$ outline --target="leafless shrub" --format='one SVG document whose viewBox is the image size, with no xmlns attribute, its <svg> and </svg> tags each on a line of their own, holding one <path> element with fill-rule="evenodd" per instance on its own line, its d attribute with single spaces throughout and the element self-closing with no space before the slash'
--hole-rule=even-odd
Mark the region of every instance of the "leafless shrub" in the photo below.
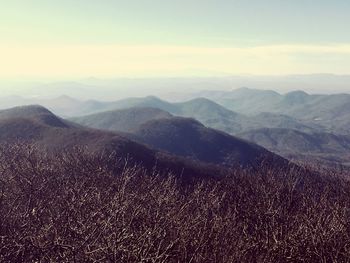
<svg viewBox="0 0 350 263">
<path fill-rule="evenodd" d="M 254 171 L 238 170 L 221 179 L 198 180 L 190 184 L 183 183 L 175 176 L 146 171 L 141 167 L 128 165 L 127 160 L 120 160 L 115 153 L 90 154 L 81 148 L 54 156 L 40 151 L 33 145 L 9 145 L 0 149 L 0 262 L 7 262 L 291 262 L 347 262 L 350 257 L 350 185 L 348 181 L 321 175 L 316 178 L 303 169 L 293 169 L 286 171 L 263 168 Z"/>
</svg>

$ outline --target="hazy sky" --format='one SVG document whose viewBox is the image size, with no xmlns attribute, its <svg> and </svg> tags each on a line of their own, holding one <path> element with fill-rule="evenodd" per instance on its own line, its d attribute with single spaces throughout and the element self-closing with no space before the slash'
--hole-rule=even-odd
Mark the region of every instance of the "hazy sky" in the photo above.
<svg viewBox="0 0 350 263">
<path fill-rule="evenodd" d="M 245 74 L 272 75 L 322 73 L 350 74 L 350 36 L 348 29 L 350 22 L 350 0 L 175 0 L 31 0 L 2 0 L 0 7 L 0 78 L 42 78 L 121 77 L 190 76 L 213 76 Z"/>
</svg>

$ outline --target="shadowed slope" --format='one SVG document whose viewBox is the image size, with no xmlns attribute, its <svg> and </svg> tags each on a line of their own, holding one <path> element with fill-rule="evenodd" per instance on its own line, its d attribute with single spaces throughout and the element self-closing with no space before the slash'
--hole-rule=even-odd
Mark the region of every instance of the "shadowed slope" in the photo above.
<svg viewBox="0 0 350 263">
<path fill-rule="evenodd" d="M 40 148 L 53 152 L 68 151 L 73 148 L 78 147 L 83 147 L 92 152 L 115 152 L 122 158 L 130 158 L 133 162 L 138 163 L 148 169 L 153 169 L 154 165 L 163 170 L 171 170 L 178 174 L 180 173 L 186 176 L 213 176 L 221 173 L 220 168 L 201 163 L 191 162 L 188 160 L 153 150 L 139 143 L 133 141 L 117 133 L 96 130 L 78 126 L 65 121 L 57 117 L 49 111 L 42 107 L 34 106 L 23 107 L 15 108 L 0 112 L 0 143 L 7 143 L 25 142 L 37 144 Z"/>
<path fill-rule="evenodd" d="M 259 130 L 254 130 L 240 134 L 239 136 L 262 146 L 285 157 L 303 161 L 312 159 L 326 162 L 330 164 L 339 164 L 350 165 L 350 136 L 338 135 L 327 133 L 306 133 L 294 130 L 284 129 L 257 129 Z"/>
<path fill-rule="evenodd" d="M 271 153 L 263 148 L 249 142 L 234 137 L 228 134 L 212 129 L 206 127 L 194 119 L 176 117 L 169 119 L 165 119 L 153 120 L 141 125 L 139 129 L 134 132 L 134 138 L 151 146 L 180 156 L 190 157 L 194 159 L 206 162 L 227 165 L 225 166 L 240 165 L 258 165 L 263 159 L 268 159 L 282 162 L 282 158 Z"/>
</svg>

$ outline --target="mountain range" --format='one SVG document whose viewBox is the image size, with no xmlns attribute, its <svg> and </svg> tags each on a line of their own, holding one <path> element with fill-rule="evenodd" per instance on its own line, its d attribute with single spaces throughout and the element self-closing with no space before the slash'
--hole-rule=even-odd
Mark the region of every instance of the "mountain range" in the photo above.
<svg viewBox="0 0 350 263">
<path fill-rule="evenodd" d="M 134 113 L 144 112 L 144 119 L 145 123 L 134 129 L 134 133 L 113 132 L 89 128 L 58 117 L 42 106 L 23 106 L 0 111 L 0 143 L 26 142 L 35 144 L 40 148 L 49 150 L 51 152 L 66 150 L 76 147 L 83 147 L 93 152 L 114 151 L 122 158 L 131 158 L 135 163 L 139 163 L 150 169 L 155 165 L 163 169 L 169 169 L 185 175 L 211 175 L 220 174 L 221 169 L 252 165 L 257 166 L 262 162 L 268 159 L 275 160 L 282 165 L 288 165 L 284 159 L 256 145 L 222 132 L 207 128 L 198 122 L 192 119 L 173 117 L 169 114 L 155 109 L 134 109 Z M 146 121 L 147 113 L 158 118 Z"/>
<path fill-rule="evenodd" d="M 233 135 L 253 129 L 262 128 L 287 128 L 296 129 L 304 131 L 312 131 L 319 128 L 316 124 L 309 125 L 292 117 L 286 115 L 273 113 L 262 113 L 255 116 L 248 116 L 229 110 L 222 106 L 208 99 L 202 98 L 197 98 L 189 101 L 178 103 L 171 103 L 152 96 L 140 98 L 130 98 L 118 101 L 106 103 L 103 107 L 105 111 L 98 110 L 98 113 L 92 114 L 90 116 L 86 116 L 72 118 L 75 122 L 91 125 L 93 127 L 105 129 L 104 125 L 100 126 L 94 123 L 96 119 L 103 119 L 109 114 L 119 115 L 118 110 L 123 109 L 137 108 L 141 107 L 146 108 L 156 108 L 168 112 L 173 115 L 183 117 L 195 118 L 196 119 L 205 125 L 212 128 L 224 131 Z M 106 122 L 110 122 L 110 120 L 105 120 Z"/>
<path fill-rule="evenodd" d="M 269 90 L 257 90 L 244 88 L 228 91 L 204 91 L 197 94 L 195 98 L 182 102 L 169 102 L 153 96 L 129 98 L 115 101 L 103 101 L 91 100 L 83 101 L 66 96 L 62 96 L 55 99 L 25 99 L 18 97 L 9 97 L 0 99 L 1 108 L 14 105 L 41 104 L 59 116 L 66 119 L 60 125 L 83 126 L 108 132 L 119 134 L 163 151 L 172 152 L 173 146 L 160 144 L 150 137 L 142 136 L 140 129 L 144 127 L 143 133 L 154 131 L 161 141 L 161 129 L 157 130 L 155 123 L 161 127 L 168 127 L 167 121 L 176 122 L 178 126 L 182 121 L 192 130 L 213 129 L 233 135 L 260 145 L 287 158 L 295 160 L 307 160 L 311 159 L 344 164 L 348 165 L 347 149 L 347 139 L 350 134 L 350 95 L 346 94 L 321 95 L 317 94 L 313 95 L 302 91 L 296 91 L 282 94 Z M 196 154 L 189 154 L 189 150 L 182 149 L 182 155 L 196 159 Z M 197 120 L 202 126 L 192 123 L 190 119 Z M 189 130 L 184 129 L 182 135 L 190 134 Z M 47 116 L 45 121 L 49 123 L 51 117 Z M 205 142 L 198 140 L 197 144 Z M 154 127 L 149 126 L 152 122 Z M 228 158 L 223 156 L 222 160 Z"/>
<path fill-rule="evenodd" d="M 257 90 L 246 88 L 242 88 L 231 91 L 216 91 L 202 92 L 196 95 L 209 98 L 221 105 L 231 110 L 248 115 L 255 115 L 266 112 L 287 115 L 307 124 L 319 126 L 323 131 L 341 134 L 350 134 L 350 94 L 333 94 L 329 95 L 321 94 L 311 95 L 303 91 L 294 91 L 283 95 L 273 91 L 267 90 Z"/>
</svg>

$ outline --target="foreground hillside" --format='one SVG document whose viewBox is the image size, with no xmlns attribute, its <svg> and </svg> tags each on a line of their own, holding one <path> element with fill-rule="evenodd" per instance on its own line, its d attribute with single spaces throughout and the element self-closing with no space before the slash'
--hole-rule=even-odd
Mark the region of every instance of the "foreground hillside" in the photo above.
<svg viewBox="0 0 350 263">
<path fill-rule="evenodd" d="M 337 178 L 327 178 L 328 174 L 315 177 L 300 168 L 288 171 L 274 170 L 262 166 L 258 169 L 235 172 L 216 180 L 200 179 L 193 181 L 190 186 L 173 176 L 128 165 L 124 159 L 117 159 L 109 155 L 92 154 L 78 149 L 52 156 L 30 146 L 8 145 L 0 148 L 0 201 L 1 224 L 0 231 L 0 262 L 182 262 L 187 263 L 218 262 L 347 262 L 350 257 L 350 227 L 349 214 L 350 183 Z"/>
</svg>

